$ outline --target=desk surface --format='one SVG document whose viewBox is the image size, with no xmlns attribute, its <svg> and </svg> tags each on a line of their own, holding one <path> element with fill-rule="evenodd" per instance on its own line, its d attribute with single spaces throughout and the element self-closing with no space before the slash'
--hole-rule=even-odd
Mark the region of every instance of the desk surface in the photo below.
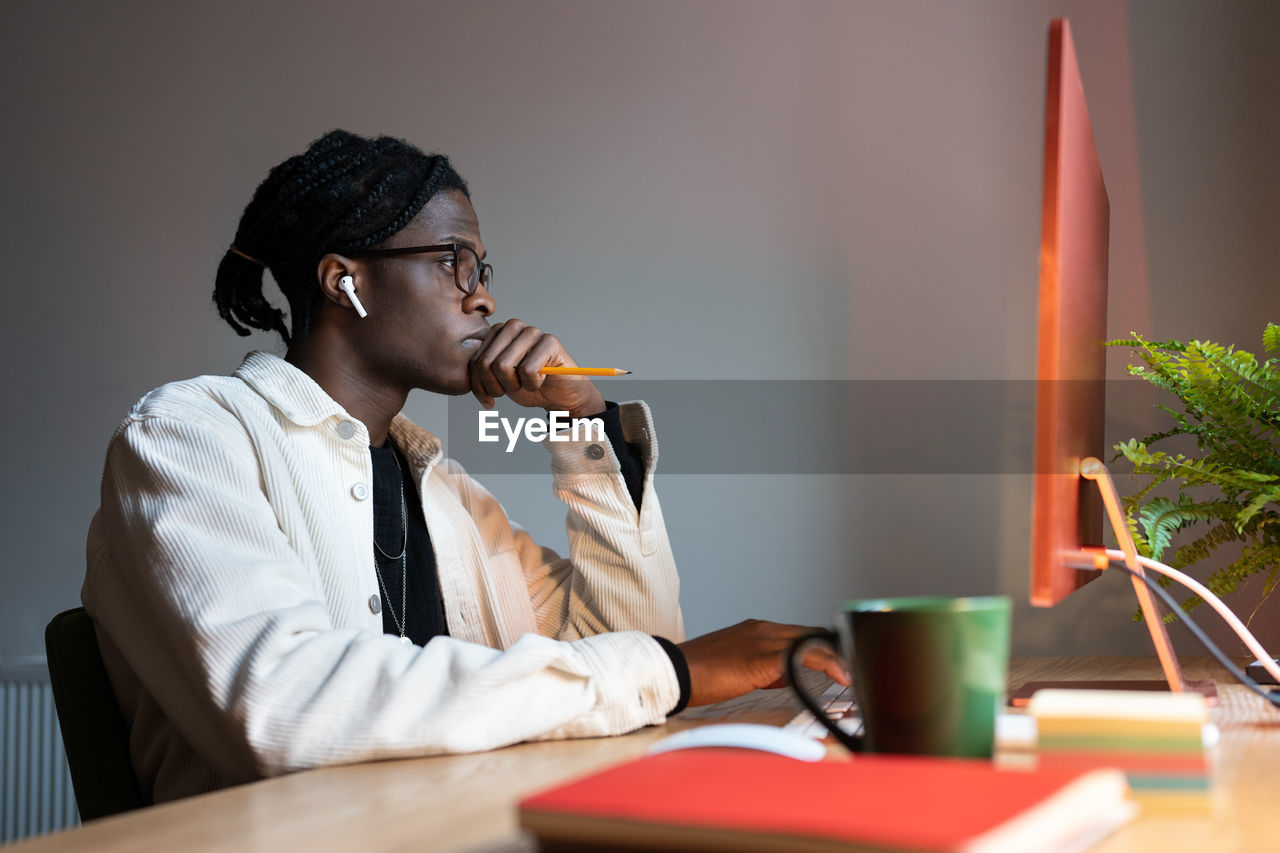
<svg viewBox="0 0 1280 853">
<path fill-rule="evenodd" d="M 311 851 L 364 849 L 375 850 L 510 851 L 534 849 L 518 835 L 515 802 L 525 794 L 640 754 L 653 742 L 683 727 L 725 721 L 782 724 L 796 712 L 789 690 L 771 690 L 685 713 L 662 727 L 650 728 L 622 737 L 518 745 L 489 753 L 384 762 L 321 769 L 263 781 L 103 820 L 11 847 L 17 853 L 45 850 L 92 851 L 164 849 L 223 851 L 305 849 Z M 1270 710 L 1209 659 L 1183 659 L 1187 677 L 1217 679 L 1221 704 L 1213 712 L 1223 736 L 1212 754 L 1214 791 L 1207 814 L 1144 814 L 1095 849 L 1100 852 L 1167 850 L 1260 851 L 1274 848 L 1280 827 L 1280 712 Z M 1015 659 L 1010 672 L 1010 690 L 1031 679 L 1152 679 L 1160 674 L 1155 658 L 1094 658 Z"/>
</svg>

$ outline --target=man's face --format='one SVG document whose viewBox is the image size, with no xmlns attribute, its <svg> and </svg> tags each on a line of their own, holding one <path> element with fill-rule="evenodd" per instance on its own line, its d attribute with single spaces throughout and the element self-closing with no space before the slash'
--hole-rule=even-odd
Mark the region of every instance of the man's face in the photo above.
<svg viewBox="0 0 1280 853">
<path fill-rule="evenodd" d="M 492 314 L 495 303 L 482 283 L 470 297 L 456 287 L 452 252 L 438 252 L 364 261 L 370 280 L 369 320 L 377 320 L 361 329 L 369 358 L 384 375 L 399 383 L 439 393 L 458 395 L 470 392 L 467 367 L 469 358 L 477 351 L 489 328 L 486 318 Z M 458 191 L 437 193 L 411 223 L 387 241 L 386 248 L 455 243 L 472 248 L 481 259 L 487 253 L 480 236 L 477 216 L 469 200 Z"/>
</svg>

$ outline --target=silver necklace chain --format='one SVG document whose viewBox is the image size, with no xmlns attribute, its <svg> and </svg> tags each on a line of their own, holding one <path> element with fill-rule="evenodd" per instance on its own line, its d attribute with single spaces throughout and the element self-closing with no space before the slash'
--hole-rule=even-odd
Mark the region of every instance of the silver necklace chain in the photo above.
<svg viewBox="0 0 1280 853">
<path fill-rule="evenodd" d="M 398 618 L 394 609 L 391 605 L 390 596 L 377 561 L 375 557 L 375 569 L 387 608 L 398 631 L 401 641 L 406 644 L 410 642 L 406 636 L 407 614 L 407 511 L 402 469 L 398 460 L 398 456 L 393 443 L 392 452 L 399 476 L 400 502 L 402 529 L 402 547 L 399 555 L 393 557 L 382 550 L 374 536 L 374 546 L 377 552 L 389 560 L 399 560 L 402 572 L 401 618 Z"/>
</svg>

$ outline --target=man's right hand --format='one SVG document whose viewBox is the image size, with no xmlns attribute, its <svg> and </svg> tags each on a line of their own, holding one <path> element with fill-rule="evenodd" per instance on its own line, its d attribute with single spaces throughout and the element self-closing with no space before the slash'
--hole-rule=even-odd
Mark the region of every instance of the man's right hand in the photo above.
<svg viewBox="0 0 1280 853">
<path fill-rule="evenodd" d="M 687 641 L 679 646 L 686 659 L 690 676 L 690 706 L 710 704 L 733 698 L 761 688 L 783 686 L 784 655 L 794 638 L 818 629 L 804 626 L 788 625 L 752 619 Z M 842 685 L 849 685 L 849 677 L 842 662 L 828 647 L 814 646 L 806 652 L 803 662 L 806 667 L 823 672 Z"/>
</svg>

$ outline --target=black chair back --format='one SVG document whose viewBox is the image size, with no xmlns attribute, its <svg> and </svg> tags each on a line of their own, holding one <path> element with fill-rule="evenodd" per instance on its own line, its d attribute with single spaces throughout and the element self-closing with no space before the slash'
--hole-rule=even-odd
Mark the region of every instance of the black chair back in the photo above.
<svg viewBox="0 0 1280 853">
<path fill-rule="evenodd" d="M 86 821 L 142 807 L 150 804 L 142 793 L 129 756 L 129 730 L 115 699 L 101 656 L 93 625 L 83 607 L 59 613 L 47 626 L 45 637 L 51 685 L 81 821 Z"/>
</svg>

